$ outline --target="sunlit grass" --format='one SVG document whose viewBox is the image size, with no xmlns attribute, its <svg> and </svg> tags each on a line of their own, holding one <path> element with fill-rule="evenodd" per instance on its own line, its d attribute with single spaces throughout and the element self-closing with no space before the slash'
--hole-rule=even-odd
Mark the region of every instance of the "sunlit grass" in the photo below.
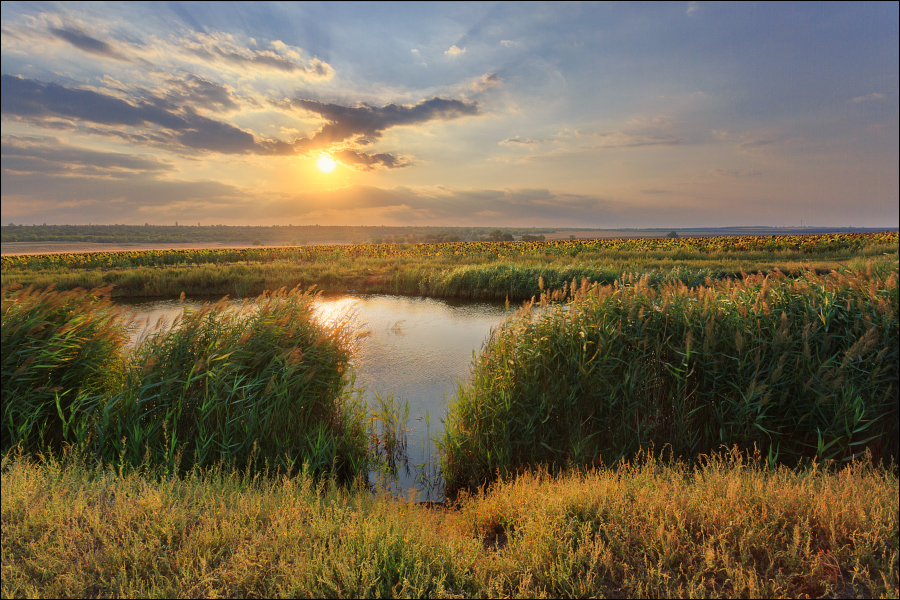
<svg viewBox="0 0 900 600">
<path fill-rule="evenodd" d="M 7 597 L 641 597 L 897 597 L 898 591 L 898 481 L 894 473 L 861 463 L 840 470 L 768 468 L 764 458 L 728 453 L 708 458 L 695 466 L 644 457 L 613 466 L 555 475 L 536 469 L 461 498 L 458 510 L 434 509 L 299 474 L 292 477 L 270 477 L 214 467 L 179 475 L 89 467 L 72 457 L 40 463 L 19 455 L 6 455 L 2 465 L 2 596 Z"/>
<path fill-rule="evenodd" d="M 113 285 L 113 296 L 177 297 L 183 292 L 189 295 L 230 295 L 234 297 L 253 297 L 267 290 L 314 285 L 327 292 L 387 293 L 443 297 L 524 300 L 539 295 L 538 278 L 543 278 L 548 288 L 556 288 L 573 278 L 594 283 L 611 283 L 625 273 L 648 273 L 653 280 L 676 279 L 693 286 L 707 278 L 739 277 L 743 273 L 773 273 L 777 270 L 790 275 L 806 270 L 827 273 L 834 269 L 855 269 L 873 260 L 876 270 L 889 268 L 897 262 L 898 244 L 875 244 L 861 248 L 802 252 L 794 250 L 702 251 L 679 248 L 641 250 L 580 248 L 570 253 L 547 253 L 528 245 L 511 252 L 478 252 L 454 254 L 448 250 L 454 244 L 440 244 L 442 252 L 406 251 L 416 246 L 397 246 L 392 253 L 377 246 L 362 246 L 359 256 L 339 254 L 318 257 L 288 258 L 234 262 L 239 256 L 212 263 L 139 266 L 25 266 L 6 261 L 0 275 L 3 286 L 16 284 L 41 288 L 54 284 L 59 290 Z M 486 245 L 501 248 L 502 243 Z"/>
</svg>

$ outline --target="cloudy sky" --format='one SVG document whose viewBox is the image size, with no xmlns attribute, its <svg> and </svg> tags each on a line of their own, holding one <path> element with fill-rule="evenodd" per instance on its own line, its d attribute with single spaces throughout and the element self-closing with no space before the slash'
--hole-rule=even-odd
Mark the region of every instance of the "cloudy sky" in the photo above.
<svg viewBox="0 0 900 600">
<path fill-rule="evenodd" d="M 641 4 L 440 3 L 333 4 L 147 3 L 96 4 L 2 2 L 2 223 L 283 224 L 665 227 L 761 225 L 898 226 L 898 46 L 898 3 L 684 3 Z"/>
</svg>

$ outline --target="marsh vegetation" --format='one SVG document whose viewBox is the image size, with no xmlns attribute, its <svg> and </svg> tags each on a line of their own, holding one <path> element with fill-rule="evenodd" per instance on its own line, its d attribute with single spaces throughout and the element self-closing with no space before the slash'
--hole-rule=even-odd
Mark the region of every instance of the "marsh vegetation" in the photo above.
<svg viewBox="0 0 900 600">
<path fill-rule="evenodd" d="M 31 267 L 4 263 L 3 316 L 3 596 L 103 595 L 554 596 L 896 596 L 898 588 L 898 272 L 896 235 L 854 248 L 799 250 L 572 249 L 503 244 L 462 258 L 450 247 L 438 253 L 361 250 L 358 256 L 167 267 Z M 108 288 L 67 291 L 20 287 L 46 278 L 135 277 L 141 285 L 180 294 L 178 274 L 222 268 L 227 285 L 241 284 L 243 297 L 274 280 L 297 283 L 293 265 L 327 285 L 332 268 L 339 280 L 394 286 L 393 292 L 528 300 L 517 315 L 493 332 L 449 406 L 436 455 L 450 500 L 436 508 L 389 496 L 367 474 L 396 472 L 405 446 L 404 404 L 386 396 L 368 407 L 355 387 L 350 362 L 356 333 L 347 322 L 316 319 L 312 294 L 297 288 L 266 292 L 240 310 L 209 303 L 130 350 Z"/>
</svg>

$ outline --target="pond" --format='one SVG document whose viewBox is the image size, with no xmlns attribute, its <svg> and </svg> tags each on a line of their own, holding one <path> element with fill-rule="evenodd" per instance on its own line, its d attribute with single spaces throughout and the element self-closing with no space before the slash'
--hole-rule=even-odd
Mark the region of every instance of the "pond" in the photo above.
<svg viewBox="0 0 900 600">
<path fill-rule="evenodd" d="M 381 295 L 350 296 L 346 295 L 322 295 L 315 305 L 320 316 L 325 321 L 352 313 L 357 327 L 369 334 L 361 338 L 353 360 L 357 386 L 364 387 L 367 404 L 373 406 L 377 395 L 393 394 L 395 399 L 409 402 L 408 443 L 410 465 L 426 463 L 430 447 L 429 438 L 442 432 L 447 401 L 455 395 L 457 383 L 467 380 L 472 361 L 490 335 L 491 330 L 515 312 L 515 306 L 507 306 L 503 303 Z M 140 321 L 153 326 L 161 317 L 171 323 L 187 307 L 198 307 L 203 300 L 186 299 L 183 303 L 178 300 L 121 300 L 120 304 L 132 307 Z M 401 471 L 395 490 L 404 492 L 417 488 L 417 472 L 413 469 L 408 473 Z M 148 328 L 144 328 L 134 333 L 132 344 Z"/>
</svg>

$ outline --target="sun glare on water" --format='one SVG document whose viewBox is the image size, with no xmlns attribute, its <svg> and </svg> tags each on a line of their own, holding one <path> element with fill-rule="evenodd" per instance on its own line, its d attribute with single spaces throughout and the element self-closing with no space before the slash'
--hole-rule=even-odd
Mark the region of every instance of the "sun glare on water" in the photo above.
<svg viewBox="0 0 900 600">
<path fill-rule="evenodd" d="M 317 165 L 320 170 L 325 173 L 329 173 L 333 171 L 336 166 L 336 162 L 328 156 L 322 156 L 317 160 Z"/>
</svg>

